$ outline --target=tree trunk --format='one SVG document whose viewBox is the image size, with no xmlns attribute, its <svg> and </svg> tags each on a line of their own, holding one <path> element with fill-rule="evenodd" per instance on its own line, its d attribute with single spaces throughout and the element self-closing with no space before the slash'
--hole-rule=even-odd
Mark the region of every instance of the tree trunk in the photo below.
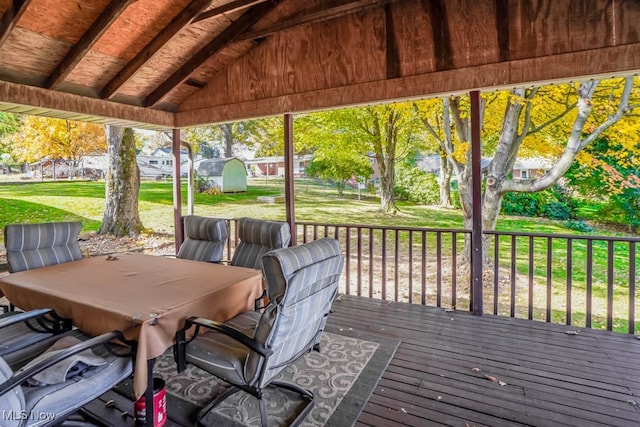
<svg viewBox="0 0 640 427">
<path fill-rule="evenodd" d="M 394 214 L 396 213 L 396 209 L 394 197 L 394 180 L 389 178 L 389 175 L 383 175 L 380 177 L 381 193 L 381 206 L 380 208 L 381 212 Z"/>
<path fill-rule="evenodd" d="M 440 175 L 439 179 L 440 201 L 440 206 L 445 207 L 452 207 L 451 198 L 450 188 L 453 168 L 448 161 L 444 152 L 440 152 Z"/>
<path fill-rule="evenodd" d="M 233 132 L 231 123 L 225 123 L 220 126 L 223 136 L 225 143 L 225 158 L 229 158 L 233 157 L 232 149 L 233 143 Z"/>
<path fill-rule="evenodd" d="M 108 145 L 109 165 L 105 184 L 106 188 L 105 195 L 105 209 L 103 221 L 98 234 L 112 234 L 116 236 L 133 236 L 139 234 L 143 227 L 139 217 L 138 208 L 138 198 L 140 183 L 139 169 L 136 161 L 135 142 L 132 128 L 125 128 L 105 125 Z"/>
</svg>

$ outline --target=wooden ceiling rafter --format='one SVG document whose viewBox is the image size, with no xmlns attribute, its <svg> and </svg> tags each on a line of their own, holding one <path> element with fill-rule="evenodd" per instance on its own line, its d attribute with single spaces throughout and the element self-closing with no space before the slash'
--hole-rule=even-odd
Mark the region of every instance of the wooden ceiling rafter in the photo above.
<svg viewBox="0 0 640 427">
<path fill-rule="evenodd" d="M 271 26 L 267 29 L 247 32 L 235 41 L 242 41 L 259 39 L 270 35 L 302 25 L 321 22 L 333 19 L 379 7 L 384 7 L 400 1 L 401 0 L 353 0 L 347 3 L 315 12 L 308 13 L 285 20 Z"/>
<path fill-rule="evenodd" d="M 202 13 L 193 19 L 192 23 L 218 16 L 224 13 L 236 12 L 242 9 L 257 5 L 257 4 L 266 2 L 270 0 L 236 0 L 228 3 L 224 5 L 216 7 Z"/>
<path fill-rule="evenodd" d="M 46 86 L 47 89 L 56 89 L 73 70 L 111 25 L 124 11 L 129 6 L 138 0 L 112 0 L 96 20 L 83 35 L 77 43 L 73 46 L 69 52 L 47 79 Z"/>
<path fill-rule="evenodd" d="M 13 0 L 7 11 L 5 12 L 0 20 L 0 48 L 6 40 L 13 29 L 21 17 L 28 7 L 31 0 Z"/>
<path fill-rule="evenodd" d="M 162 83 L 145 99 L 144 106 L 147 107 L 153 106 L 172 90 L 189 78 L 192 73 L 205 62 L 237 39 L 242 34 L 250 28 L 268 13 L 276 7 L 281 0 L 271 0 L 253 6 L 232 23 L 216 37 L 193 56 L 167 79 Z"/>
<path fill-rule="evenodd" d="M 208 7 L 212 0 L 196 0 L 191 2 L 164 28 L 110 81 L 103 88 L 100 95 L 102 99 L 110 98 L 129 80 L 161 49 L 180 31 L 194 21 L 204 9 Z"/>
</svg>

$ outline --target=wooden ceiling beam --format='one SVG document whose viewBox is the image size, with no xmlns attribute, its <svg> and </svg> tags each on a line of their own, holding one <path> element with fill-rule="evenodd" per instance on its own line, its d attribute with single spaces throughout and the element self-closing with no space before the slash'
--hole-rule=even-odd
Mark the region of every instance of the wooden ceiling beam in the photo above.
<svg viewBox="0 0 640 427">
<path fill-rule="evenodd" d="M 12 4 L 8 8 L 3 15 L 0 21 L 0 48 L 6 40 L 13 29 L 29 5 L 32 0 L 13 0 Z"/>
<path fill-rule="evenodd" d="M 199 15 L 193 19 L 193 23 L 220 15 L 224 13 L 234 12 L 252 6 L 262 3 L 269 0 L 235 0 L 223 5 L 204 12 Z"/>
<path fill-rule="evenodd" d="M 180 31 L 189 24 L 195 21 L 196 17 L 210 4 L 212 0 L 196 0 L 191 2 L 164 28 L 109 82 L 106 84 L 101 93 L 101 98 L 110 98 L 131 78 L 161 49 Z"/>
<path fill-rule="evenodd" d="M 46 83 L 46 88 L 51 89 L 55 89 L 71 73 L 73 69 L 82 59 L 110 26 L 122 13 L 126 8 L 137 0 L 112 0 L 109 4 L 97 19 L 72 48 L 66 56 L 49 77 Z"/>
<path fill-rule="evenodd" d="M 187 62 L 154 90 L 146 99 L 144 105 L 148 107 L 154 105 L 158 102 L 175 87 L 187 80 L 194 71 L 205 62 L 214 55 L 236 40 L 239 36 L 250 28 L 276 6 L 282 0 L 271 0 L 254 6 L 253 6 L 198 52 L 191 57 Z"/>
<path fill-rule="evenodd" d="M 355 0 L 342 5 L 298 16 L 275 24 L 266 29 L 245 33 L 235 41 L 241 41 L 252 40 L 264 37 L 301 25 L 326 21 L 355 13 L 396 3 L 401 0 Z"/>
</svg>

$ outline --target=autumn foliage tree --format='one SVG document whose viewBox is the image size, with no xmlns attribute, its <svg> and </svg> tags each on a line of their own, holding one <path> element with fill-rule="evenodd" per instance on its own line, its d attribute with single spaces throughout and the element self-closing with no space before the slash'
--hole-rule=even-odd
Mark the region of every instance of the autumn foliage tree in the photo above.
<svg viewBox="0 0 640 427">
<path fill-rule="evenodd" d="M 73 161 L 75 168 L 79 160 L 86 155 L 102 154 L 107 152 L 107 144 L 103 126 L 84 122 L 79 122 L 35 116 L 26 116 L 18 132 L 12 136 L 12 154 L 20 161 L 32 162 L 41 160 L 45 158 L 56 160 L 64 159 Z"/>
<path fill-rule="evenodd" d="M 619 122 L 637 106 L 631 102 L 640 98 L 640 87 L 633 77 L 622 79 L 613 79 L 605 81 L 593 80 L 578 83 L 543 87 L 517 88 L 510 91 L 484 95 L 481 107 L 483 153 L 493 158 L 483 171 L 486 178 L 482 201 L 482 225 L 484 230 L 494 230 L 500 211 L 503 195 L 509 192 L 536 192 L 547 188 L 556 183 L 564 175 L 580 153 L 590 144 Z M 448 137 L 440 138 L 442 148 L 458 180 L 465 227 L 472 228 L 472 205 L 470 147 L 470 119 L 468 98 L 457 96 L 443 100 L 443 110 L 455 131 Z M 529 157 L 535 154 L 553 159 L 553 165 L 541 176 L 523 180 L 513 179 L 513 168 L 518 157 Z M 435 128 L 429 121 L 428 105 L 417 103 L 415 107 L 427 128 Z M 491 236 L 486 234 L 484 245 L 487 250 Z M 485 249 L 485 262 L 488 253 Z"/>
<path fill-rule="evenodd" d="M 380 105 L 329 111 L 312 114 L 314 126 L 295 124 L 296 135 L 310 133 L 311 137 L 304 136 L 310 140 L 306 145 L 311 147 L 314 140 L 317 147 L 326 147 L 327 152 L 333 148 L 347 147 L 360 153 L 359 160 L 370 156 L 375 158 L 380 178 L 380 192 L 381 196 L 380 211 L 386 213 L 395 213 L 397 209 L 395 202 L 395 165 L 403 161 L 424 142 L 424 131 L 420 129 L 410 103 L 394 103 Z"/>
</svg>

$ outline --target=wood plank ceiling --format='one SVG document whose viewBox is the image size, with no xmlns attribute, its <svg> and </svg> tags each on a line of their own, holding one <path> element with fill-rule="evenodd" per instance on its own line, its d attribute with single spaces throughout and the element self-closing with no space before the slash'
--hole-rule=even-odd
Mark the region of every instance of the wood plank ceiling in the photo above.
<svg viewBox="0 0 640 427">
<path fill-rule="evenodd" d="M 62 0 L 0 0 L 0 110 L 140 127 L 163 129 L 414 97 L 435 96 L 477 89 L 486 89 L 593 76 L 637 73 L 640 68 L 640 1 L 601 0 Z"/>
</svg>

